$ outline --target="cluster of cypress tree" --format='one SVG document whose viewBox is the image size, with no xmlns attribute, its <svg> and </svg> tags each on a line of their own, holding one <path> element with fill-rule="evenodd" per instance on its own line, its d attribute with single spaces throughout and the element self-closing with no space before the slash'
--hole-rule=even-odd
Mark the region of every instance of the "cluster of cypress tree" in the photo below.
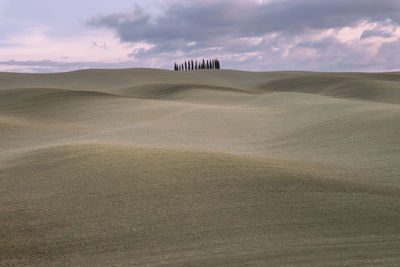
<svg viewBox="0 0 400 267">
<path fill-rule="evenodd" d="M 218 59 L 207 60 L 203 59 L 202 62 L 198 62 L 193 60 L 184 61 L 186 62 L 179 64 L 175 63 L 174 66 L 174 70 L 177 71 L 200 70 L 198 69 L 220 69 L 220 63 Z"/>
</svg>

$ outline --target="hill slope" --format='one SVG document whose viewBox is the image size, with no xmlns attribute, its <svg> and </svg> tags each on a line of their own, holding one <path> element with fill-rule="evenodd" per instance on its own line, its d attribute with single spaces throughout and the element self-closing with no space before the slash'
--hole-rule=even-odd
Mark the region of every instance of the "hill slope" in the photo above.
<svg viewBox="0 0 400 267">
<path fill-rule="evenodd" d="M 68 264 L 73 265 L 150 264 L 189 264 L 200 265 L 245 264 L 304 265 L 369 264 L 388 265 L 399 263 L 400 211 L 400 77 L 399 73 L 323 73 L 289 72 L 256 73 L 231 71 L 204 71 L 178 72 L 144 69 L 88 70 L 55 74 L 28 74 L 0 73 L 0 222 L 0 264 Z"/>
</svg>

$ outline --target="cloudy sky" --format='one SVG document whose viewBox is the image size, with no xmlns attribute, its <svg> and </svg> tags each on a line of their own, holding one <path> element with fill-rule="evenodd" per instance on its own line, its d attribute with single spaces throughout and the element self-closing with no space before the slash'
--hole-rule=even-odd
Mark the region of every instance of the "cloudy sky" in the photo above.
<svg viewBox="0 0 400 267">
<path fill-rule="evenodd" d="M 175 61 L 179 62 L 185 59 L 220 58 L 222 68 L 259 71 L 286 70 L 339 71 L 389 71 L 400 70 L 400 0 L 185 0 L 0 0 L 0 71 L 33 72 L 55 72 L 89 68 L 112 68 L 145 67 L 171 69 Z"/>
</svg>

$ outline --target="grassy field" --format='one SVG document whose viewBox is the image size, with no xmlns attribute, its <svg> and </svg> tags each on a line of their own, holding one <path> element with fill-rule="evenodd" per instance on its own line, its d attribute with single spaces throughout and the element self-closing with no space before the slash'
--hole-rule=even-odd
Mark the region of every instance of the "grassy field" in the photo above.
<svg viewBox="0 0 400 267">
<path fill-rule="evenodd" d="M 32 74 L 0 73 L 0 265 L 198 265 L 282 265 L 317 266 L 354 265 L 400 265 L 400 73 L 341 73 L 273 72 L 265 73 L 208 70 L 181 72 L 147 69 L 124 69 L 120 70 L 85 70 L 56 74 Z"/>
</svg>

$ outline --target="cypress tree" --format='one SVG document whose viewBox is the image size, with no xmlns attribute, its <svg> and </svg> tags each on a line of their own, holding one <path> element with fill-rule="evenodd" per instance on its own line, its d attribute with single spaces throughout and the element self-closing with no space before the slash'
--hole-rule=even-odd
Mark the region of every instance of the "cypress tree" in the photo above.
<svg viewBox="0 0 400 267">
<path fill-rule="evenodd" d="M 220 63 L 218 59 L 216 59 L 216 69 L 220 69 Z"/>
<path fill-rule="evenodd" d="M 205 60 L 203 57 L 202 61 L 192 60 L 194 59 L 189 60 L 185 60 L 184 63 L 179 64 L 175 62 L 174 65 L 174 70 L 177 71 L 188 71 L 192 70 L 209 69 L 221 69 L 220 62 L 218 59 L 209 59 Z"/>
</svg>

